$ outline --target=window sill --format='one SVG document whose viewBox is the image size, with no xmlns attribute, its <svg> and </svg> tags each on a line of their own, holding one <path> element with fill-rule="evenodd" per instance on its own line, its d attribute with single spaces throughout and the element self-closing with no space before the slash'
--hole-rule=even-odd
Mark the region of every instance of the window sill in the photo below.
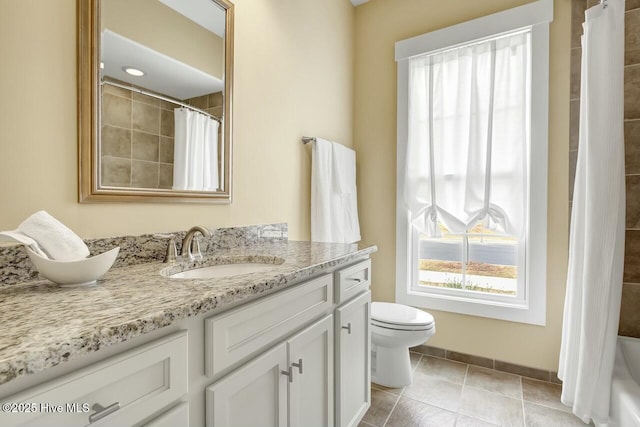
<svg viewBox="0 0 640 427">
<path fill-rule="evenodd" d="M 546 316 L 544 308 L 544 304 L 536 304 L 532 307 L 523 303 L 508 303 L 486 300 L 467 298 L 463 296 L 437 295 L 432 293 L 409 291 L 397 289 L 396 294 L 396 301 L 399 303 L 416 307 L 476 316 L 529 324 L 544 326 L 546 323 Z M 537 311 L 534 307 L 536 306 L 540 307 Z"/>
</svg>

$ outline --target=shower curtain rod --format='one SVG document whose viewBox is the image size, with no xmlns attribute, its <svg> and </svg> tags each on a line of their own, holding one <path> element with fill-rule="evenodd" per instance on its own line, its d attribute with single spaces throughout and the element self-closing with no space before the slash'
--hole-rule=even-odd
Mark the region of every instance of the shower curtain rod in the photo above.
<svg viewBox="0 0 640 427">
<path fill-rule="evenodd" d="M 187 108 L 205 115 L 222 124 L 222 118 L 218 118 L 205 111 L 192 106 L 188 104 L 177 101 L 173 99 L 142 90 L 134 87 L 128 86 L 113 82 L 107 81 L 102 81 L 101 85 L 105 84 L 117 87 L 134 92 L 138 93 L 158 99 L 166 101 L 171 103 L 177 105 Z"/>
</svg>

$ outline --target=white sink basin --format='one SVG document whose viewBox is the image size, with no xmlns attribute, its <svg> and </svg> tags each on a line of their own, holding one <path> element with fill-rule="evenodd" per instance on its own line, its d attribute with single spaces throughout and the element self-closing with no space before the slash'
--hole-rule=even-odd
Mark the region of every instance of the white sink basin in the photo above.
<svg viewBox="0 0 640 427">
<path fill-rule="evenodd" d="M 218 278 L 229 277 L 246 274 L 267 271 L 275 269 L 280 265 L 260 263 L 248 263 L 226 264 L 215 265 L 187 270 L 170 275 L 167 277 L 178 279 L 199 279 Z"/>
</svg>

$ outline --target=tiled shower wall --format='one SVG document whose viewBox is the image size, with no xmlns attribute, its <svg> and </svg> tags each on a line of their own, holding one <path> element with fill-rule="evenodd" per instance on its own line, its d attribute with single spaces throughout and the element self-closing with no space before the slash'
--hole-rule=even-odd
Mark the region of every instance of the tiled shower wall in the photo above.
<svg viewBox="0 0 640 427">
<path fill-rule="evenodd" d="M 170 189 L 173 184 L 174 124 L 174 109 L 177 105 L 151 97 L 113 86 L 103 85 L 103 98 L 101 172 L 101 184 L 105 186 Z M 204 110 L 217 117 L 222 115 L 222 93 L 220 92 L 184 101 L 184 102 Z"/>
<path fill-rule="evenodd" d="M 626 192 L 626 241 L 624 267 L 624 280 L 619 331 L 620 335 L 640 337 L 640 0 L 626 0 L 625 27 L 624 114 Z M 573 197 L 573 184 L 575 176 L 578 144 L 581 46 L 580 40 L 585 9 L 596 5 L 600 1 L 594 0 L 572 0 L 573 13 L 572 17 L 570 119 L 570 204 Z"/>
<path fill-rule="evenodd" d="M 174 125 L 173 104 L 117 87 L 107 85 L 103 85 L 103 95 L 101 171 L 101 185 L 106 186 L 148 188 L 171 188 L 173 183 L 173 147 Z"/>
<path fill-rule="evenodd" d="M 189 99 L 182 101 L 194 107 L 205 111 L 213 116 L 218 118 L 222 118 L 223 110 L 223 96 L 222 92 L 213 93 L 194 98 Z"/>
</svg>

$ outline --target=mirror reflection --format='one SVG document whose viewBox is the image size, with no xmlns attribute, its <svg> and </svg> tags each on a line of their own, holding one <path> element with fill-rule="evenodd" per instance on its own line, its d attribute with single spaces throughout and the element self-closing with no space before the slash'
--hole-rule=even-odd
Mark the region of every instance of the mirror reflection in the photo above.
<svg viewBox="0 0 640 427">
<path fill-rule="evenodd" d="M 99 148 L 97 154 L 99 189 L 132 189 L 210 192 L 226 191 L 224 134 L 225 10 L 211 0 L 102 0 L 100 7 L 100 90 L 101 96 Z"/>
</svg>

